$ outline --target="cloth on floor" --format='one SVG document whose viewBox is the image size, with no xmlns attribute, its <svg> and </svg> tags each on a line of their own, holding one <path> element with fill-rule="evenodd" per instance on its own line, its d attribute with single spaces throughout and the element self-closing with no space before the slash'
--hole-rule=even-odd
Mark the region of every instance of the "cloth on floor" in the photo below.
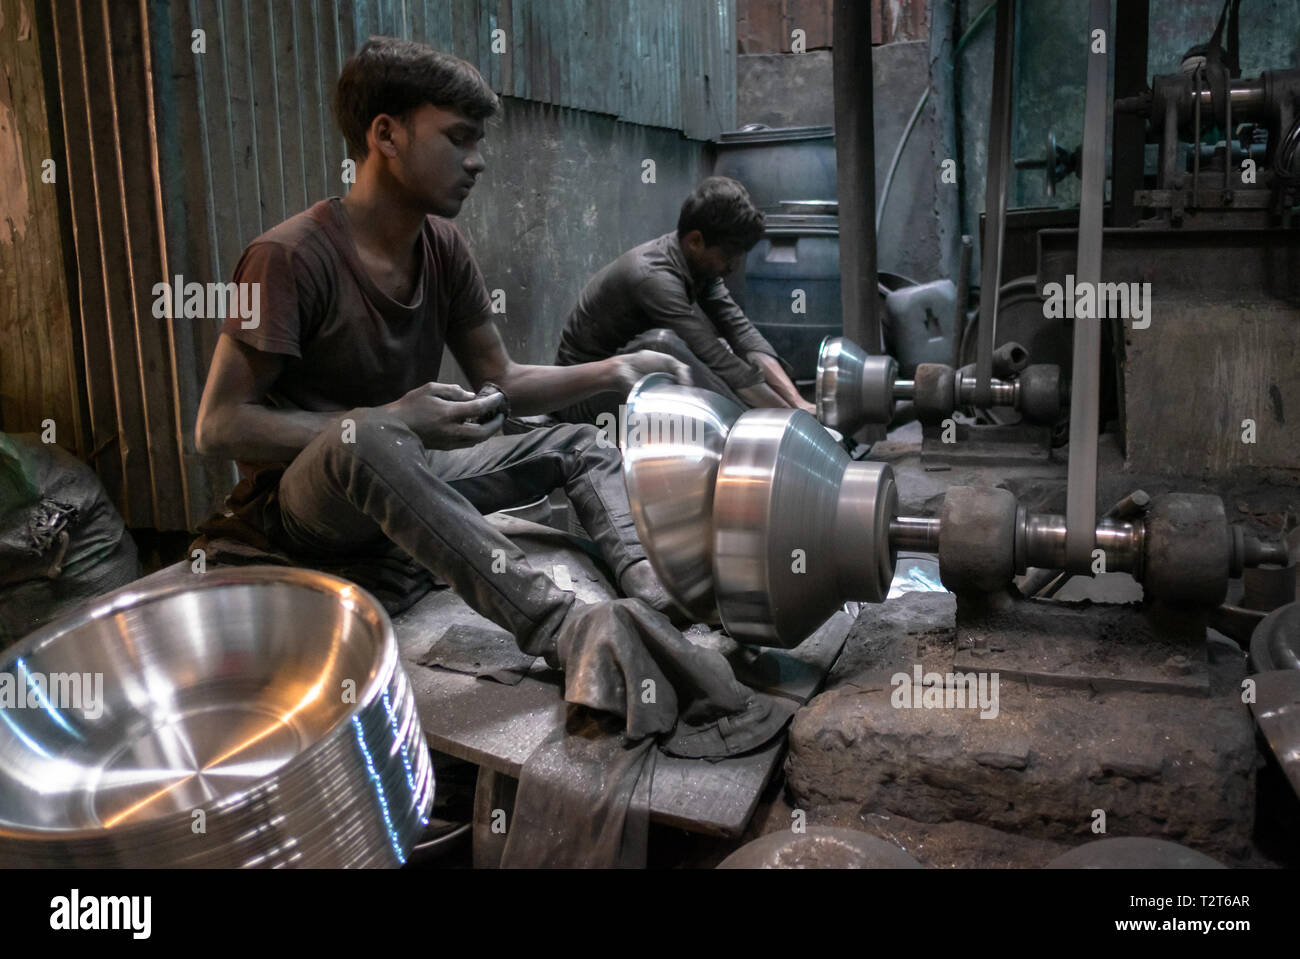
<svg viewBox="0 0 1300 959">
<path fill-rule="evenodd" d="M 621 599 L 578 608 L 571 613 L 557 636 L 557 650 L 565 672 L 565 698 L 571 705 L 566 728 L 555 730 L 525 761 L 502 865 L 515 867 L 600 868 L 644 866 L 655 755 L 659 748 L 675 756 L 718 759 L 757 749 L 778 734 L 798 707 L 792 702 L 758 694 L 738 682 L 722 654 L 689 642 L 664 616 L 639 599 Z"/>
<path fill-rule="evenodd" d="M 511 635 L 503 630 L 486 628 L 470 624 L 458 623 L 451 625 L 418 661 L 420 665 L 432 668 L 442 668 L 496 681 L 506 685 L 517 685 L 537 662 L 537 658 L 520 651 Z"/>
<path fill-rule="evenodd" d="M 646 737 L 635 742 L 620 732 L 618 718 L 571 706 L 565 726 L 558 728 L 531 753 L 522 771 L 501 863 L 502 868 L 643 868 L 646 864 L 651 786 L 655 767 L 654 740 Z"/>
<path fill-rule="evenodd" d="M 565 701 L 624 717 L 627 737 L 665 736 L 661 747 L 670 754 L 692 758 L 724 758 L 757 749 L 778 734 L 797 708 L 793 702 L 760 695 L 737 681 L 729 663 L 719 652 L 693 644 L 663 615 L 638 599 L 622 599 L 574 609 L 557 637 L 557 650 L 565 672 Z"/>
</svg>

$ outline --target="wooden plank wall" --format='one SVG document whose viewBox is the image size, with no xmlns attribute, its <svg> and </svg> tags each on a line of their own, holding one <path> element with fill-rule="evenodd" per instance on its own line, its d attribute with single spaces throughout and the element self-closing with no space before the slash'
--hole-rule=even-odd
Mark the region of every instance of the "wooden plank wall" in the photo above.
<svg viewBox="0 0 1300 959">
<path fill-rule="evenodd" d="M 44 432 L 43 423 L 53 420 L 55 441 L 81 457 L 88 453 L 79 376 L 79 340 L 70 303 L 60 228 L 59 191 L 66 185 L 67 173 L 60 156 L 52 168 L 45 163 L 56 158 L 44 93 L 42 53 L 31 0 L 0 0 L 0 430 L 11 432 Z M 42 176 L 48 170 L 54 181 Z"/>
</svg>

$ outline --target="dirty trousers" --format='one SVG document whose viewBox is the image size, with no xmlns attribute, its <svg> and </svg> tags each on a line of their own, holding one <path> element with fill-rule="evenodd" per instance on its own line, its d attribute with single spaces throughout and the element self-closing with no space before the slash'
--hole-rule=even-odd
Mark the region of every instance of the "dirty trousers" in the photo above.
<svg viewBox="0 0 1300 959">
<path fill-rule="evenodd" d="M 627 568 L 647 555 L 637 538 L 626 495 L 618 449 L 606 446 L 594 425 L 562 425 L 518 435 L 497 436 L 466 450 L 426 450 L 418 437 L 392 414 L 374 408 L 342 414 L 356 423 L 350 438 L 337 425 L 326 429 L 293 460 L 280 479 L 279 494 L 282 546 L 303 559 L 348 557 L 383 552 L 389 540 L 448 585 L 476 611 L 510 631 L 523 652 L 554 659 L 556 634 L 576 600 L 572 594 L 558 588 L 546 574 L 530 566 L 522 551 L 484 519 L 482 514 L 530 502 L 562 486 L 582 523 L 618 580 Z"/>
</svg>

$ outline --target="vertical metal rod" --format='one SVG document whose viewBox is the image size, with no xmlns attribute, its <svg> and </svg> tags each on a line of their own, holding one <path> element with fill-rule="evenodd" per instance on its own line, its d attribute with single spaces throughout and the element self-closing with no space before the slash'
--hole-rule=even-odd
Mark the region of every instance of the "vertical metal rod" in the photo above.
<svg viewBox="0 0 1300 959">
<path fill-rule="evenodd" d="M 1192 186 L 1192 200 L 1190 207 L 1194 209 L 1198 207 L 1199 189 L 1199 174 L 1202 130 L 1201 119 L 1201 96 L 1200 96 L 1203 67 L 1197 66 L 1193 73 L 1194 111 L 1193 167 Z"/>
<path fill-rule="evenodd" d="M 1224 180 L 1223 190 L 1225 203 L 1232 190 L 1233 163 L 1232 150 L 1233 139 L 1232 108 L 1232 85 L 1230 79 L 1225 88 L 1225 124 L 1226 128 L 1225 135 Z M 1197 147 L 1198 155 L 1200 147 L 1198 142 Z"/>
<path fill-rule="evenodd" d="M 1093 296 L 1093 316 L 1075 316 L 1066 525 L 1066 570 L 1078 573 L 1089 571 L 1095 540 L 1101 332 L 1100 305 Z M 1089 60 L 1088 65 L 1081 170 L 1082 180 L 1076 280 L 1076 289 L 1090 284 L 1095 294 L 1101 278 L 1102 252 L 1102 223 L 1105 177 L 1108 53 L 1094 53 L 1092 35 L 1097 29 L 1109 36 L 1110 0 L 1090 0 L 1090 26 L 1085 42 Z"/>
<path fill-rule="evenodd" d="M 973 241 L 970 235 L 962 234 L 961 241 L 955 315 L 953 326 L 953 352 L 952 365 L 955 370 L 962 367 L 962 340 L 965 329 L 970 295 L 969 275 L 972 255 Z"/>
<path fill-rule="evenodd" d="M 871 5 L 852 0 L 834 0 L 832 57 L 836 155 L 842 276 L 842 314 L 844 335 L 862 345 L 871 354 L 880 354 L 883 345 L 878 315 L 876 236 L 874 227 L 875 185 L 871 27 Z"/>
<path fill-rule="evenodd" d="M 987 409 L 993 405 L 991 384 L 992 362 L 1001 276 L 1002 253 L 1004 236 L 1007 180 L 1011 164 L 1010 141 L 1015 16 L 1016 8 L 1015 0 L 997 0 L 991 111 L 988 133 L 988 148 L 985 202 L 985 228 L 982 247 L 981 282 L 976 364 L 976 386 L 972 405 Z"/>
<path fill-rule="evenodd" d="M 1114 227 L 1134 226 L 1137 222 L 1141 211 L 1134 207 L 1134 192 L 1144 186 L 1144 147 L 1147 121 L 1140 114 L 1117 111 L 1113 114 L 1111 154 L 1112 160 L 1111 219 L 1107 222 Z M 1113 95 L 1117 98 L 1136 96 L 1147 89 L 1147 60 L 1149 25 L 1149 0 L 1116 0 L 1114 88 Z"/>
</svg>

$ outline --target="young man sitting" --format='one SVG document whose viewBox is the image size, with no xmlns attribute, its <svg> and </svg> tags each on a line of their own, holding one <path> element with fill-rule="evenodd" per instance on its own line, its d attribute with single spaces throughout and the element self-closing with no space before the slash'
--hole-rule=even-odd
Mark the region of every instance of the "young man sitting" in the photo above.
<svg viewBox="0 0 1300 959">
<path fill-rule="evenodd" d="M 514 363 L 493 323 L 483 276 L 452 222 L 486 166 L 480 150 L 486 120 L 499 108 L 496 96 L 473 66 L 419 43 L 374 37 L 344 66 L 337 88 L 336 114 L 356 164 L 356 181 L 346 198 L 325 199 L 253 240 L 236 267 L 235 282 L 260 284 L 261 316 L 251 330 L 235 316 L 225 322 L 197 415 L 196 442 L 202 452 L 238 460 L 246 477 L 233 499 L 278 550 L 307 562 L 394 554 L 393 545 L 457 591 L 474 609 L 511 631 L 525 652 L 553 657 L 556 632 L 574 607 L 574 598 L 535 568 L 481 514 L 532 501 L 562 486 L 624 592 L 662 611 L 671 606 L 638 541 L 628 507 L 618 451 L 599 441 L 595 426 L 566 425 L 509 436 L 499 435 L 507 404 L 513 414 L 530 415 L 604 391 L 626 391 L 644 374 L 662 370 L 688 382 L 684 365 L 665 354 L 643 351 L 564 368 Z M 480 398 L 458 386 L 436 382 L 446 344 L 476 389 L 489 382 L 499 388 Z"/>
<path fill-rule="evenodd" d="M 566 323 L 556 357 L 557 365 L 576 365 L 650 349 L 671 354 L 688 365 L 694 385 L 717 392 L 747 407 L 795 407 L 814 413 L 814 406 L 801 398 L 776 353 L 731 298 L 722 278 L 737 269 L 748 251 L 762 238 L 764 220 L 739 181 L 713 176 L 701 182 L 682 204 L 676 230 L 637 246 L 607 265 L 587 283 Z M 572 423 L 595 423 L 601 414 L 615 413 L 626 395 L 611 391 L 560 408 L 559 418 Z"/>
</svg>

